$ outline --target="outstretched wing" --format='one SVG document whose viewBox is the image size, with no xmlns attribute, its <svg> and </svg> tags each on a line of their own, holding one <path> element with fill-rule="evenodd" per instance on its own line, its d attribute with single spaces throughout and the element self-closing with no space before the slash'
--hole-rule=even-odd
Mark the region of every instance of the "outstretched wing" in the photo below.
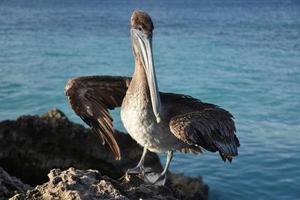
<svg viewBox="0 0 300 200">
<path fill-rule="evenodd" d="M 116 159 L 120 159 L 121 155 L 119 147 L 113 135 L 114 131 L 112 123 L 113 120 L 108 110 L 109 109 L 113 109 L 121 106 L 123 99 L 126 94 L 126 92 L 132 78 L 127 77 L 107 76 L 88 76 L 86 77 L 79 77 L 69 80 L 65 88 L 65 93 L 67 96 L 70 104 L 75 113 L 83 119 L 83 121 L 87 123 L 97 135 L 101 137 L 103 144 L 107 143 L 110 149 L 114 155 Z"/>
<path fill-rule="evenodd" d="M 172 133 L 179 139 L 192 146 L 200 146 L 205 149 L 214 152 L 219 151 L 220 155 L 224 161 L 228 160 L 231 161 L 233 156 L 238 155 L 237 147 L 240 147 L 239 141 L 235 134 L 235 125 L 231 113 L 213 104 L 204 103 L 194 98 L 185 95 L 167 94 L 171 100 L 167 101 L 172 105 L 173 104 L 176 108 L 180 108 L 177 112 L 173 112 L 173 115 L 170 119 L 169 125 Z"/>
</svg>

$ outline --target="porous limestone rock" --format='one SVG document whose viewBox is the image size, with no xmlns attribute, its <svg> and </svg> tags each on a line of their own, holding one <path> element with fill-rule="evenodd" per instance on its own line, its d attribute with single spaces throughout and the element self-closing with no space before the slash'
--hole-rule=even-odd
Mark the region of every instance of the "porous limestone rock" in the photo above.
<svg viewBox="0 0 300 200">
<path fill-rule="evenodd" d="M 136 181 L 125 181 L 115 180 L 101 174 L 96 170 L 79 170 L 74 168 L 70 168 L 64 171 L 57 169 L 52 169 L 48 175 L 50 181 L 38 186 L 34 189 L 21 194 L 16 195 L 9 200 L 44 200 L 51 199 L 74 200 L 89 200 L 104 199 L 108 200 L 111 199 L 118 200 L 141 199 L 148 200 L 152 199 L 157 200 L 162 200 L 169 199 L 167 200 L 186 199 L 206 199 L 207 195 L 198 190 L 203 188 L 197 186 L 203 185 L 200 179 L 193 179 L 178 175 L 171 178 L 178 180 L 164 186 L 157 186 Z M 183 187 L 187 182 L 188 184 Z"/>
</svg>

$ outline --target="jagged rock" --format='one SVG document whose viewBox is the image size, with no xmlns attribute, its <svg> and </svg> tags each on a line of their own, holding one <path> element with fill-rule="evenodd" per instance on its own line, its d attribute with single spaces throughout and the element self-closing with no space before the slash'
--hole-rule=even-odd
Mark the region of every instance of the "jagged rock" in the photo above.
<svg viewBox="0 0 300 200">
<path fill-rule="evenodd" d="M 177 196 L 181 196 L 185 198 L 183 199 L 207 199 L 208 195 L 209 187 L 205 184 L 203 182 L 201 177 L 196 177 L 194 178 L 185 176 L 182 174 L 170 174 L 168 179 L 167 186 L 171 187 L 174 190 L 180 194 Z"/>
<path fill-rule="evenodd" d="M 61 119 L 67 119 L 67 118 L 63 112 L 56 108 L 53 109 L 41 115 L 43 116 L 40 117 L 44 118 L 46 118 L 50 119 L 48 118 Z"/>
<path fill-rule="evenodd" d="M 0 200 L 4 200 L 9 198 L 18 193 L 23 193 L 30 189 L 32 188 L 28 185 L 23 183 L 18 179 L 15 177 L 10 176 L 1 166 L 0 169 Z"/>
<path fill-rule="evenodd" d="M 200 178 L 191 178 L 180 175 L 169 174 L 166 186 L 161 187 L 145 184 L 140 180 L 136 182 L 131 177 L 129 182 L 125 183 L 118 181 L 124 174 L 127 169 L 135 166 L 138 162 L 142 153 L 142 148 L 127 134 L 116 131 L 115 137 L 119 144 L 122 154 L 122 161 L 116 161 L 111 154 L 105 147 L 101 145 L 101 141 L 89 129 L 85 128 L 81 125 L 70 122 L 68 119 L 60 110 L 55 109 L 41 116 L 22 116 L 15 120 L 7 120 L 0 122 L 0 166 L 10 174 L 19 178 L 25 183 L 32 186 L 41 185 L 23 195 L 24 190 L 20 190 L 18 195 L 13 198 L 18 199 L 109 199 L 154 199 L 207 199 L 208 188 Z M 158 155 L 149 152 L 146 159 L 145 165 L 151 167 L 156 171 L 162 170 Z M 14 194 L 14 188 L 8 188 L 10 194 Z M 61 183 L 62 187 L 54 186 L 55 182 Z M 54 168 L 59 168 L 67 171 L 52 170 Z M 50 181 L 48 181 L 47 175 L 51 169 L 49 176 Z"/>
<path fill-rule="evenodd" d="M 92 199 L 116 199 L 120 200 L 135 199 L 152 199 L 163 200 L 167 199 L 171 200 L 182 199 L 203 199 L 205 198 L 202 193 L 194 190 L 194 186 L 190 187 L 193 183 L 179 189 L 179 186 L 183 184 L 173 183 L 166 186 L 157 186 L 141 183 L 134 186 L 129 182 L 121 182 L 102 175 L 96 170 L 81 170 L 70 168 L 68 170 L 62 171 L 58 169 L 53 170 L 48 174 L 49 180 L 48 182 L 36 187 L 35 189 L 29 191 L 25 194 L 18 194 L 11 198 L 11 200 L 28 200 L 57 199 L 89 200 Z M 189 178 L 183 178 L 183 176 L 177 176 L 176 178 L 180 177 L 180 181 L 186 182 L 190 182 Z M 191 182 L 197 182 L 199 186 L 202 182 L 196 179 Z"/>
<path fill-rule="evenodd" d="M 83 199 L 126 199 L 120 192 L 120 191 L 115 188 L 112 183 L 103 179 L 100 174 L 97 170 L 80 170 L 72 168 L 67 169 L 69 170 L 62 171 L 58 169 L 52 169 L 48 175 L 49 179 L 48 182 L 38 186 L 34 190 L 29 191 L 25 194 L 17 195 L 10 199 L 20 200 L 23 199 L 30 199 L 34 200 L 43 199 L 72 199 L 76 200 Z"/>
</svg>

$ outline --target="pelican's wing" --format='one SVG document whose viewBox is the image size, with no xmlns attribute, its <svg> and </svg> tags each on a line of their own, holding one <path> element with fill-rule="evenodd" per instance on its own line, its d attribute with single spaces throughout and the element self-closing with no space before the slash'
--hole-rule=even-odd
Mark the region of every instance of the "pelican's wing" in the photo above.
<svg viewBox="0 0 300 200">
<path fill-rule="evenodd" d="M 109 109 L 113 109 L 116 107 L 120 107 L 128 87 L 130 83 L 131 78 L 127 77 L 107 76 L 88 76 L 86 77 L 79 77 L 69 80 L 65 88 L 65 92 L 67 96 L 72 108 L 77 115 L 81 117 L 83 121 L 87 123 L 97 135 L 101 137 L 103 144 L 107 143 L 110 149 L 114 155 L 116 159 L 120 159 L 121 155 L 119 147 L 113 135 L 114 131 L 112 123 L 113 120 L 108 110 Z"/>
<path fill-rule="evenodd" d="M 168 94 L 166 95 L 172 96 L 172 103 L 169 99 L 169 102 L 177 108 L 177 112 L 173 112 L 173 116 L 170 119 L 169 125 L 172 133 L 179 139 L 192 146 L 200 146 L 205 149 L 211 151 L 218 151 L 224 161 L 227 159 L 231 162 L 232 157 L 238 155 L 237 147 L 240 145 L 238 139 L 235 134 L 235 125 L 231 113 L 213 104 L 204 103 L 194 98 L 184 95 Z"/>
</svg>

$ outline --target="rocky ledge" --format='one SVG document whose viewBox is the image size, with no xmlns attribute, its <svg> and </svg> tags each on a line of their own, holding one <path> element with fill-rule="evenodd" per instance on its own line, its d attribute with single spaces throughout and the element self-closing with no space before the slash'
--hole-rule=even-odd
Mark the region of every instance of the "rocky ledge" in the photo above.
<svg viewBox="0 0 300 200">
<path fill-rule="evenodd" d="M 138 161 L 141 155 L 142 151 L 141 147 L 127 135 L 117 131 L 115 136 L 120 146 L 122 154 L 122 161 L 116 161 L 107 150 L 90 130 L 80 125 L 69 121 L 61 111 L 54 109 L 41 116 L 22 116 L 15 120 L 8 120 L 0 122 L 0 167 L 0 199 L 7 199 L 11 197 L 14 199 L 206 199 L 208 192 L 208 186 L 203 183 L 200 177 L 194 178 L 176 174 L 169 173 L 166 186 L 156 186 L 144 183 L 137 177 L 130 177 L 125 181 L 120 179 L 128 168 L 132 168 Z M 145 165 L 159 171 L 162 170 L 158 155 L 150 152 L 147 156 Z"/>
</svg>

